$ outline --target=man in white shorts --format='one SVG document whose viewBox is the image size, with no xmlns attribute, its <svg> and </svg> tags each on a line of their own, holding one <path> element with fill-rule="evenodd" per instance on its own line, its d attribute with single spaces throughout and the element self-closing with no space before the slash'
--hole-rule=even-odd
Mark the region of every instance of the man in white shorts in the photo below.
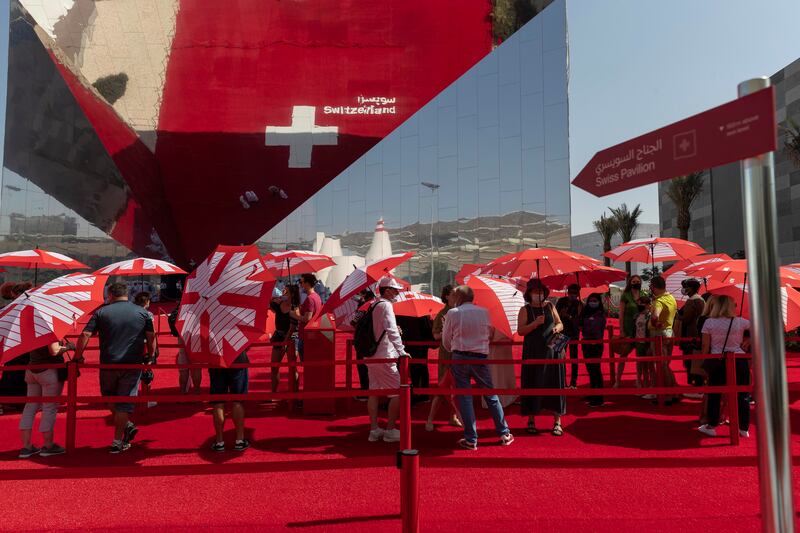
<svg viewBox="0 0 800 533">
<path fill-rule="evenodd" d="M 402 356 L 407 356 L 396 321 L 392 302 L 403 288 L 393 277 L 384 277 L 379 282 L 379 297 L 374 305 L 372 316 L 373 333 L 378 345 L 373 359 L 396 359 Z M 378 423 L 378 411 L 380 396 L 370 396 L 368 402 L 368 411 L 371 425 L 368 441 L 373 442 L 380 440 L 387 442 L 400 442 L 400 431 L 394 427 L 399 413 L 399 400 L 396 394 L 389 397 L 387 421 L 386 429 L 381 428 Z M 369 386 L 370 390 L 383 389 L 400 389 L 399 371 L 395 362 L 381 364 L 368 364 Z"/>
</svg>

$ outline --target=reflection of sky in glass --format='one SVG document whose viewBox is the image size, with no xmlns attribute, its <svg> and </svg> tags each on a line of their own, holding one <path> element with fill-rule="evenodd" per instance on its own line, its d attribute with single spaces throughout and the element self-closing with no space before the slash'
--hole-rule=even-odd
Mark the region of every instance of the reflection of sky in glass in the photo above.
<svg viewBox="0 0 800 533">
<path fill-rule="evenodd" d="M 568 226 L 570 217 L 567 83 L 566 2 L 560 1 L 550 6 L 404 123 L 262 239 L 277 246 L 311 240 L 318 230 L 330 235 L 372 231 L 377 218 L 383 217 L 389 231 L 413 224 L 491 217 L 524 211 L 546 215 L 548 219 Z M 424 181 L 440 185 L 437 194 L 419 184 Z M 427 234 L 409 237 L 427 243 Z M 570 245 L 560 234 L 558 245 Z"/>
</svg>

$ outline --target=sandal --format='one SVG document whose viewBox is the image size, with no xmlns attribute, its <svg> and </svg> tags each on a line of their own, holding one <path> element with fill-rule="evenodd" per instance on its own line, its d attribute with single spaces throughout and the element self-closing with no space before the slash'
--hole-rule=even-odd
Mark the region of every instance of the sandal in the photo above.
<svg viewBox="0 0 800 533">
<path fill-rule="evenodd" d="M 552 434 L 553 436 L 557 436 L 559 437 L 563 435 L 563 429 L 560 423 L 556 423 L 553 428 L 552 430 Z"/>
<path fill-rule="evenodd" d="M 534 421 L 528 421 L 526 432 L 530 434 L 537 434 L 539 433 L 535 426 L 535 425 Z"/>
</svg>

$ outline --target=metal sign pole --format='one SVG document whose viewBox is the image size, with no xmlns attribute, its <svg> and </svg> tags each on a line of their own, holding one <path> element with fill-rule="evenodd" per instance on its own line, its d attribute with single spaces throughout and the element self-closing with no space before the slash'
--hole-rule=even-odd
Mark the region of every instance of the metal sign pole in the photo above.
<svg viewBox="0 0 800 533">
<path fill-rule="evenodd" d="M 790 433 L 781 299 L 779 290 L 776 201 L 773 152 L 769 152 L 741 161 L 746 245 L 750 287 L 751 337 L 753 352 L 758 428 L 758 445 L 762 527 L 765 532 L 794 532 L 794 511 L 792 492 Z M 742 97 L 768 87 L 771 83 L 768 77 L 747 80 L 738 85 L 738 95 Z M 739 430 L 731 426 L 731 431 Z"/>
</svg>

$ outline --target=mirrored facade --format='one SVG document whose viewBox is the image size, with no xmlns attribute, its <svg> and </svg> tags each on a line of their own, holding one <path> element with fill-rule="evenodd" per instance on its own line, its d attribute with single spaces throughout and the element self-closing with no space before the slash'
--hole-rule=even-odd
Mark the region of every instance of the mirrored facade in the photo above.
<svg viewBox="0 0 800 533">
<path fill-rule="evenodd" d="M 565 2 L 559 1 L 550 5 L 277 226 L 258 241 L 263 249 L 312 248 L 319 232 L 339 240 L 344 256 L 364 256 L 373 240 L 375 223 L 382 218 L 394 251 L 417 251 L 416 257 L 399 271 L 414 283 L 429 283 L 432 263 L 435 273 L 434 287 L 450 281 L 463 263 L 481 263 L 508 252 L 535 246 L 570 247 L 570 215 L 568 121 L 568 58 Z"/>
</svg>

